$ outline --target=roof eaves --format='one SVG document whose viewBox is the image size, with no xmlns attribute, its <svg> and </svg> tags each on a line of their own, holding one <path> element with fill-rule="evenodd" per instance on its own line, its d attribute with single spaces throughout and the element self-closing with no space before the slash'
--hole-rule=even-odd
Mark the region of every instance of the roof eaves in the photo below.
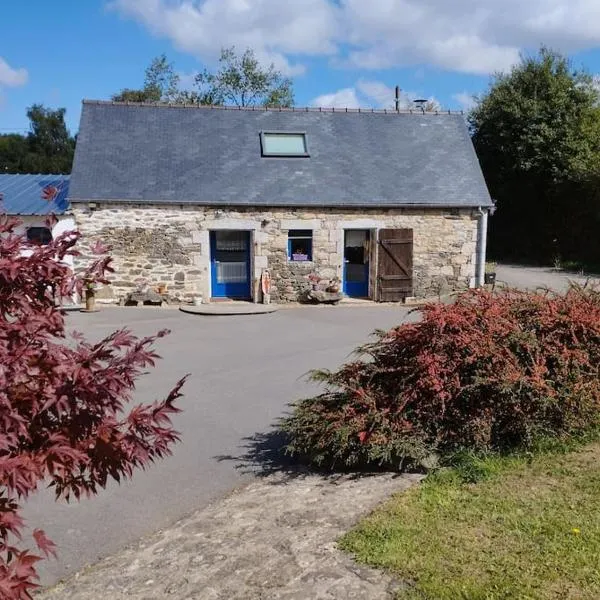
<svg viewBox="0 0 600 600">
<path fill-rule="evenodd" d="M 493 206 L 492 200 L 470 203 L 429 203 L 415 202 L 379 203 L 375 202 L 367 204 L 363 203 L 359 204 L 355 203 L 340 202 L 334 203 L 280 203 L 258 204 L 250 202 L 233 204 L 229 201 L 207 203 L 194 200 L 175 200 L 129 199 L 112 199 L 104 198 L 100 199 L 71 197 L 69 200 L 71 204 L 89 203 L 94 204 L 150 204 L 171 206 L 184 205 L 188 206 L 225 207 L 229 206 L 237 208 L 244 207 L 255 207 L 260 209 L 277 208 L 359 208 L 379 208 L 383 209 L 392 208 L 475 208 Z"/>
</svg>

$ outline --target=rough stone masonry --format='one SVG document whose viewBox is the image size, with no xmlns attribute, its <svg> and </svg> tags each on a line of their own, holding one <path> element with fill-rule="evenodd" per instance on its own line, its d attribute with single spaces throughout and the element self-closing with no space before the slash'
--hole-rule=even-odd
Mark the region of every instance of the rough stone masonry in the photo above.
<svg viewBox="0 0 600 600">
<path fill-rule="evenodd" d="M 137 287 L 165 285 L 172 301 L 189 301 L 199 297 L 210 300 L 210 255 L 209 232 L 217 230 L 243 230 L 251 233 L 251 273 L 253 278 L 252 295 L 257 302 L 260 298 L 259 287 L 261 273 L 268 267 L 272 277 L 272 301 L 281 303 L 297 301 L 299 294 L 308 287 L 307 275 L 313 273 L 325 278 L 342 277 L 345 229 L 354 229 L 409 228 L 414 232 L 413 265 L 414 296 L 419 297 L 433 296 L 473 285 L 475 274 L 478 214 L 473 209 L 407 208 L 385 209 L 330 209 L 306 210 L 251 208 L 222 209 L 204 206 L 125 203 L 76 203 L 72 208 L 78 228 L 82 233 L 82 255 L 75 265 L 76 269 L 90 259 L 89 248 L 98 238 L 112 247 L 115 272 L 110 286 L 98 292 L 100 298 L 117 301 Z M 288 261 L 288 231 L 297 229 L 313 231 L 312 260 L 301 264 Z"/>
<path fill-rule="evenodd" d="M 361 476 L 348 475 L 325 477 L 309 473 L 293 475 L 278 473 L 257 480 L 226 498 L 133 545 L 40 594 L 39 600 L 96 600 L 103 597 L 113 600 L 267 600 L 390 600 L 407 585 L 385 573 L 358 564 L 337 548 L 336 541 L 362 517 L 394 493 L 401 493 L 423 478 L 417 474 L 376 474 Z"/>
</svg>

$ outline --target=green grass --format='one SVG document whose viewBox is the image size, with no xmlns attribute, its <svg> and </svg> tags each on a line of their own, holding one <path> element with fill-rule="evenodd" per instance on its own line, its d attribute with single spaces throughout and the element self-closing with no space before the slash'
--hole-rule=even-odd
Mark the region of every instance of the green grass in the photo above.
<svg viewBox="0 0 600 600">
<path fill-rule="evenodd" d="M 399 593 L 399 600 L 594 600 L 600 598 L 600 443 L 595 442 L 569 452 L 544 452 L 534 456 L 473 458 L 461 461 L 460 466 L 440 471 L 429 477 L 418 487 L 396 496 L 342 539 L 339 544 L 362 562 L 388 570 L 408 584 L 406 591 Z"/>
</svg>

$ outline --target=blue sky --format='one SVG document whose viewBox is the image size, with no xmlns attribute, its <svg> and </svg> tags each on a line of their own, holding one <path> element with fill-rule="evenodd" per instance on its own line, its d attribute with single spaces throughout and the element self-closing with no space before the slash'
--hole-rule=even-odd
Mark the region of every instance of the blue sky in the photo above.
<svg viewBox="0 0 600 600">
<path fill-rule="evenodd" d="M 586 67 L 592 74 L 600 73 L 600 4 L 599 0 L 374 0 L 64 0 L 17 2 L 6 0 L 0 9 L 0 22 L 12 25 L 4 28 L 0 40 L 0 133 L 27 130 L 26 107 L 37 102 L 66 109 L 69 127 L 76 132 L 82 98 L 104 99 L 124 87 L 140 87 L 144 70 L 153 57 L 165 52 L 185 81 L 204 66 L 213 67 L 222 46 L 252 47 L 263 62 L 272 63 L 294 78 L 297 105 L 388 107 L 393 101 L 393 87 L 398 83 L 405 93 L 403 100 L 407 105 L 416 97 L 435 98 L 443 108 L 468 108 L 471 95 L 486 89 L 491 72 L 510 68 L 522 51 L 530 52 L 543 43 L 570 54 L 575 65 Z"/>
</svg>

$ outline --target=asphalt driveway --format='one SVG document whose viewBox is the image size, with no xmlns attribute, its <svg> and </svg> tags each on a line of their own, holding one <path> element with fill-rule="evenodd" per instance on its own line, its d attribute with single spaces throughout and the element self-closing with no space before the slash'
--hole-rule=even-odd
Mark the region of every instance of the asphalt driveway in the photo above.
<svg viewBox="0 0 600 600">
<path fill-rule="evenodd" d="M 51 493 L 42 491 L 27 503 L 25 515 L 31 527 L 42 527 L 59 546 L 59 559 L 42 563 L 42 583 L 49 584 L 121 548 L 145 535 L 165 527 L 193 510 L 200 509 L 252 477 L 247 467 L 240 469 L 240 461 L 226 457 L 242 457 L 247 451 L 248 439 L 269 431 L 272 424 L 284 413 L 289 402 L 317 391 L 301 377 L 312 368 L 337 366 L 377 328 L 389 328 L 409 318 L 406 307 L 372 306 L 286 308 L 272 315 L 233 317 L 198 317 L 167 309 L 106 308 L 95 314 L 73 313 L 68 318 L 69 328 L 81 331 L 92 341 L 118 328 L 128 325 L 137 335 L 149 335 L 164 327 L 171 329 L 171 335 L 161 340 L 157 347 L 164 360 L 139 382 L 135 400 L 149 401 L 166 394 L 175 381 L 187 372 L 193 374 L 185 386 L 185 397 L 180 404 L 184 411 L 174 421 L 183 437 L 173 456 L 134 476 L 133 481 L 111 485 L 97 497 L 70 504 L 55 503 Z"/>
<path fill-rule="evenodd" d="M 547 288 L 558 292 L 566 291 L 571 281 L 581 284 L 585 284 L 590 279 L 598 282 L 599 276 L 586 276 L 575 273 L 567 272 L 545 267 L 528 267 L 508 265 L 498 265 L 496 270 L 497 274 L 497 281 L 506 284 L 511 287 L 526 289 Z"/>
<path fill-rule="evenodd" d="M 285 412 L 288 403 L 318 390 L 302 378 L 312 368 L 336 367 L 377 328 L 389 328 L 413 317 L 405 306 L 361 306 L 315 307 L 284 309 L 272 315 L 228 317 L 199 317 L 168 309 L 105 308 L 96 314 L 72 313 L 68 318 L 69 328 L 82 331 L 89 340 L 95 340 L 120 327 L 128 326 L 138 335 L 149 335 L 165 327 L 171 329 L 172 335 L 159 341 L 157 348 L 164 360 L 139 382 L 135 400 L 150 401 L 165 394 L 182 375 L 191 373 L 180 407 L 185 411 L 174 420 L 182 436 L 182 443 L 176 447 L 173 456 L 134 476 L 133 481 L 111 485 L 97 497 L 68 505 L 55 503 L 51 493 L 44 490 L 27 503 L 25 515 L 31 527 L 42 527 L 59 546 L 59 560 L 43 561 L 41 569 L 43 583 L 49 584 L 120 549 L 141 537 L 165 527 L 194 510 L 201 509 L 251 478 L 253 474 L 246 461 L 234 459 L 245 455 L 252 440 L 270 431 L 272 424 Z M 498 280 L 511 286 L 525 288 L 548 287 L 559 291 L 567 288 L 570 279 L 585 283 L 586 278 L 549 269 L 506 266 L 497 267 Z"/>
</svg>

